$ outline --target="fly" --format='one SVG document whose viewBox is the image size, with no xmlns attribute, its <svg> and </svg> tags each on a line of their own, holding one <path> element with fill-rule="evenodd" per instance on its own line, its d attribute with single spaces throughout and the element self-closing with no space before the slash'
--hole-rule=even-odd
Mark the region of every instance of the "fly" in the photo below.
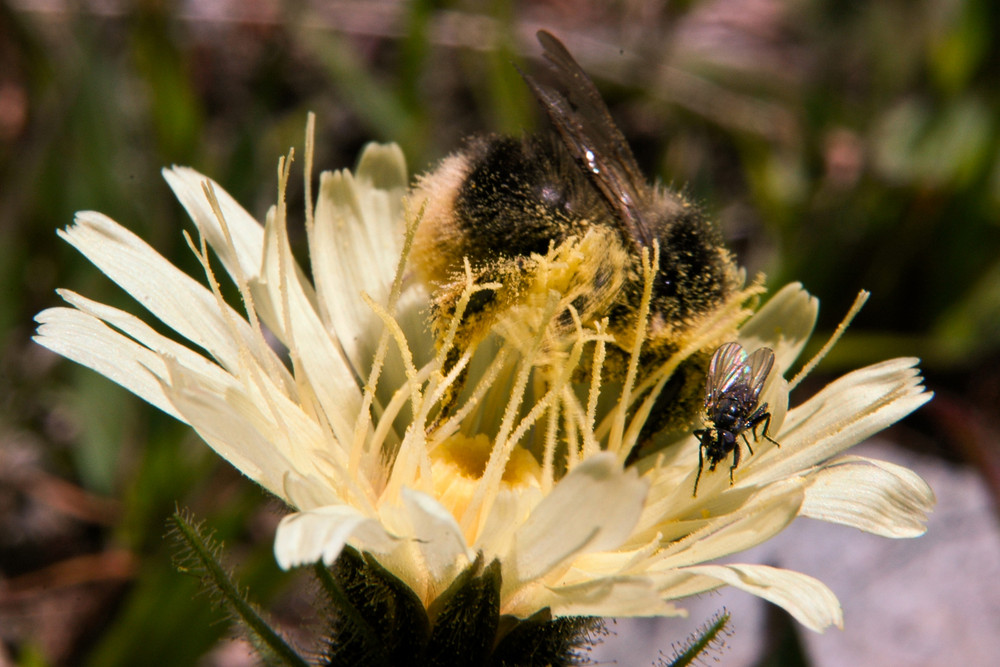
<svg viewBox="0 0 1000 667">
<path fill-rule="evenodd" d="M 768 348 L 761 348 L 748 355 L 740 344 L 733 342 L 720 346 L 711 358 L 707 375 L 705 406 L 709 428 L 698 429 L 693 432 L 700 442 L 698 471 L 693 492 L 695 497 L 706 457 L 711 471 L 732 452 L 733 460 L 730 469 L 730 480 L 732 485 L 734 471 L 740 463 L 740 448 L 737 438 L 741 436 L 751 455 L 753 451 L 746 436 L 748 429 L 756 442 L 758 427 L 762 426 L 761 436 L 778 445 L 768 434 L 771 418 L 767 403 L 759 404 L 760 393 L 774 364 L 774 352 Z"/>
</svg>

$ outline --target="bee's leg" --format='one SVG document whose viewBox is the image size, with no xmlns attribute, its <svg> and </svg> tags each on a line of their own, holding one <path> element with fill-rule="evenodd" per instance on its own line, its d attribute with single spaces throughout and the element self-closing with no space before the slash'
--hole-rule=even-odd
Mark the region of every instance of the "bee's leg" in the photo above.
<svg viewBox="0 0 1000 667">
<path fill-rule="evenodd" d="M 753 455 L 754 453 L 751 446 L 749 441 L 746 437 L 745 432 L 742 436 L 744 440 L 746 446 L 748 450 L 750 455 Z M 754 433 L 755 437 L 756 439 L 756 435 Z M 738 455 L 737 458 L 738 460 Z"/>
</svg>

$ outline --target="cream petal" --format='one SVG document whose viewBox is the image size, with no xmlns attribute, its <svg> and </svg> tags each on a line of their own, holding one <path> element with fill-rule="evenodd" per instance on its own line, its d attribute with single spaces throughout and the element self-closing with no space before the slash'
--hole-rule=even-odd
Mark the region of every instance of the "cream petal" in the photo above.
<svg viewBox="0 0 1000 667">
<path fill-rule="evenodd" d="M 681 570 L 672 569 L 661 572 L 653 572 L 649 574 L 655 581 L 660 594 L 667 600 L 673 600 L 691 597 L 716 590 L 726 585 L 717 579 L 712 577 L 695 574 L 685 569 Z"/>
<path fill-rule="evenodd" d="M 227 382 L 218 383 L 208 382 L 205 377 L 193 375 L 167 358 L 168 378 L 163 384 L 164 392 L 183 420 L 192 426 L 201 438 L 221 456 L 244 474 L 277 496 L 282 497 L 284 472 L 296 468 L 282 452 L 290 449 L 272 438 L 275 429 L 267 417 L 262 416 L 253 401 L 246 396 L 242 387 L 231 376 Z"/>
<path fill-rule="evenodd" d="M 346 504 L 344 500 L 328 482 L 311 474 L 304 475 L 289 469 L 284 476 L 282 496 L 290 506 L 300 511 L 307 511 L 330 505 L 341 505 Z"/>
<path fill-rule="evenodd" d="M 451 513 L 436 500 L 427 494 L 406 488 L 400 493 L 414 532 L 413 536 L 427 570 L 434 581 L 449 581 L 475 557 L 469 551 L 461 530 Z"/>
<path fill-rule="evenodd" d="M 572 566 L 572 575 L 568 574 L 563 577 L 563 581 L 568 583 L 626 572 L 632 572 L 639 568 L 647 567 L 651 557 L 655 557 L 662 548 L 664 541 L 658 535 L 635 548 L 620 548 L 613 551 L 606 551 L 583 554 L 573 559 Z M 636 542 L 634 532 L 630 539 L 630 543 Z"/>
<path fill-rule="evenodd" d="M 229 375 L 223 368 L 194 351 L 160 334 L 140 319 L 124 311 L 89 299 L 69 290 L 58 290 L 59 295 L 67 302 L 82 312 L 100 319 L 136 342 L 163 357 L 172 358 L 185 367 L 216 381 L 220 381 Z"/>
<path fill-rule="evenodd" d="M 540 577 L 571 557 L 581 553 L 613 549 L 627 539 L 638 520 L 647 494 L 647 485 L 632 468 L 623 471 L 612 454 L 602 453 L 583 462 L 564 477 L 535 509 L 515 534 L 509 558 L 516 570 L 509 575 L 522 582 Z"/>
<path fill-rule="evenodd" d="M 407 212 L 405 195 L 409 188 L 409 178 L 404 154 L 398 145 L 370 143 L 364 148 L 355 171 L 356 181 L 375 190 L 369 190 L 368 199 L 370 213 L 365 217 L 378 223 L 382 233 L 398 240 L 400 244 L 395 254 L 390 256 L 392 272 L 388 274 L 390 279 L 394 278 L 398 256 L 402 248 L 403 235 L 400 223 L 407 215 L 418 216 L 420 211 Z M 419 284 L 412 284 L 404 289 L 397 304 L 396 319 L 405 334 L 419 366 L 434 355 L 433 337 L 426 335 L 426 313 L 429 303 L 427 293 Z M 391 265 L 386 261 L 386 270 Z"/>
<path fill-rule="evenodd" d="M 399 147 L 370 144 L 360 159 L 358 172 L 352 175 L 348 170 L 322 173 L 310 249 L 314 277 L 324 315 L 331 324 L 355 368 L 366 369 L 383 324 L 361 297 L 364 291 L 377 303 L 386 303 L 402 249 L 404 224 L 402 202 L 407 182 L 405 164 Z M 375 189 L 380 184 L 391 186 L 389 190 Z"/>
<path fill-rule="evenodd" d="M 212 292 L 166 260 L 138 237 L 106 216 L 93 212 L 77 213 L 76 224 L 58 233 L 155 316 L 178 333 L 205 350 L 226 369 L 237 368 L 240 350 L 249 350 L 259 359 L 272 363 L 276 358 L 240 315 L 227 306 L 221 307 Z"/>
<path fill-rule="evenodd" d="M 251 280 L 257 277 L 260 268 L 263 245 L 263 229 L 260 223 L 254 218 L 216 182 L 191 168 L 176 165 L 162 170 L 162 175 L 205 239 L 213 248 L 229 274 L 235 277 L 237 265 L 244 279 Z M 212 186 L 229 231 L 230 243 L 208 201 L 203 188 L 207 182 Z"/>
<path fill-rule="evenodd" d="M 169 414 L 193 426 L 213 449 L 249 477 L 281 498 L 280 474 L 292 465 L 281 450 L 305 452 L 304 442 L 316 441 L 320 436 L 314 425 L 307 429 L 310 435 L 282 448 L 282 440 L 274 437 L 274 432 L 302 435 L 302 429 L 287 428 L 296 421 L 286 416 L 281 429 L 272 423 L 274 412 L 262 417 L 253 400 L 244 396 L 244 387 L 229 373 L 190 350 L 162 336 L 128 313 L 88 300 L 71 292 L 63 292 L 63 296 L 80 310 L 57 308 L 39 314 L 39 343 L 103 374 Z M 272 385 L 267 391 L 272 403 L 281 403 L 279 390 Z M 299 466 L 308 466 L 316 463 L 299 455 Z M 310 424 L 308 419 L 299 418 L 298 424 Z M 110 327 L 127 332 L 131 339 Z"/>
<path fill-rule="evenodd" d="M 397 144 L 380 144 L 372 142 L 366 145 L 363 149 L 354 173 L 358 179 L 377 191 L 384 191 L 389 195 L 373 203 L 376 206 L 388 206 L 388 213 L 398 212 L 401 206 L 402 196 L 409 186 L 409 177 L 404 154 Z"/>
<path fill-rule="evenodd" d="M 819 301 L 805 290 L 800 283 L 794 282 L 785 286 L 773 296 L 740 328 L 738 342 L 750 352 L 761 347 L 769 347 L 775 352 L 775 367 L 782 375 L 795 361 L 813 331 L 818 313 Z"/>
<path fill-rule="evenodd" d="M 264 373 L 247 368 L 241 382 L 230 377 L 222 383 L 213 383 L 166 358 L 170 378 L 164 383 L 165 393 L 183 417 L 213 449 L 271 492 L 282 498 L 285 471 L 290 470 L 324 479 L 347 498 L 364 499 L 370 497 L 367 479 L 351 476 L 347 471 L 346 456 L 339 447 L 331 446 L 333 439 L 293 398 L 286 396 Z"/>
<path fill-rule="evenodd" d="M 286 293 L 289 282 L 294 277 L 311 309 L 318 312 L 318 306 L 315 291 L 290 252 L 290 245 L 284 220 L 278 216 L 278 208 L 273 205 L 267 214 L 264 229 L 264 245 L 258 277 L 249 283 L 256 311 L 261 319 L 285 345 L 289 345 L 289 337 L 287 332 Z"/>
<path fill-rule="evenodd" d="M 535 595 L 525 599 L 526 604 L 530 600 L 530 608 L 536 609 L 550 607 L 554 615 L 561 616 L 635 617 L 658 616 L 682 616 L 686 613 L 672 604 L 663 600 L 651 578 L 638 576 L 620 576 L 599 578 L 572 586 L 539 587 L 534 591 Z"/>
<path fill-rule="evenodd" d="M 365 516 L 355 508 L 343 505 L 334 505 L 288 515 L 281 520 L 276 531 L 274 549 L 276 559 L 282 570 L 321 561 L 328 566 L 332 565 L 348 542 L 360 550 L 378 553 L 387 553 L 398 543 L 377 521 Z"/>
<path fill-rule="evenodd" d="M 656 555 L 653 568 L 659 571 L 709 561 L 753 547 L 769 539 L 784 529 L 797 515 L 804 497 L 804 483 L 794 479 L 771 484 L 749 497 L 740 508 L 716 515 L 704 527 L 673 543 Z M 711 502 L 702 509 L 710 516 L 717 514 Z M 712 498 L 711 488 L 707 486 L 699 489 L 707 497 Z M 727 475 L 723 482 L 728 485 L 729 481 Z"/>
<path fill-rule="evenodd" d="M 355 375 L 346 362 L 338 342 L 332 338 L 316 311 L 310 286 L 302 282 L 297 272 L 292 269 L 294 262 L 280 226 L 269 223 L 267 229 L 267 247 L 275 249 L 265 253 L 265 275 L 269 276 L 270 285 L 275 291 L 273 298 L 280 302 L 279 315 L 284 339 L 295 358 L 297 371 L 308 378 L 309 386 L 322 408 L 337 440 L 346 447 L 353 437 L 355 421 L 360 411 L 362 398 Z M 287 271 L 282 279 L 281 270 Z"/>
<path fill-rule="evenodd" d="M 768 426 L 767 434 L 771 437 L 780 432 L 783 427 L 789 406 L 789 395 L 788 382 L 784 377 L 774 376 L 768 381 L 760 398 L 761 402 L 767 404 L 767 409 L 771 416 L 771 422 Z M 771 446 L 764 438 L 758 438 L 754 446 L 754 451 L 757 452 L 757 444 L 766 449 Z"/>
<path fill-rule="evenodd" d="M 510 548 L 515 531 L 524 521 L 530 513 L 530 510 L 540 502 L 543 496 L 540 490 L 534 487 L 527 487 L 518 489 L 501 489 L 494 500 L 487 518 L 473 546 L 475 550 L 483 553 L 486 563 L 505 555 Z"/>
<path fill-rule="evenodd" d="M 933 491 L 917 474 L 906 468 L 891 463 L 859 457 L 847 457 L 834 461 L 808 476 L 810 482 L 801 511 L 802 516 L 853 526 L 871 533 L 886 537 L 899 538 L 920 536 L 925 532 L 927 515 L 935 503 Z"/>
<path fill-rule="evenodd" d="M 928 401 L 932 395 L 924 390 L 916 365 L 917 359 L 901 357 L 854 371 L 834 381 L 803 404 L 789 411 L 782 429 L 776 437 L 782 447 L 763 464 L 761 459 L 752 457 L 746 466 L 742 478 L 745 484 L 758 484 L 796 474 L 830 458 L 899 420 Z"/>
<path fill-rule="evenodd" d="M 818 580 L 801 573 L 763 565 L 741 564 L 724 565 L 703 565 L 684 568 L 682 572 L 709 577 L 767 600 L 785 609 L 800 623 L 813 631 L 822 632 L 832 625 L 840 628 L 843 624 L 843 616 L 839 602 L 833 592 Z"/>
<path fill-rule="evenodd" d="M 95 317 L 71 308 L 60 307 L 48 309 L 35 316 L 39 326 L 34 341 L 54 352 L 94 370 L 102 374 L 173 417 L 183 420 L 164 392 L 160 379 L 166 376 L 166 370 L 160 355 L 122 335 Z"/>
</svg>

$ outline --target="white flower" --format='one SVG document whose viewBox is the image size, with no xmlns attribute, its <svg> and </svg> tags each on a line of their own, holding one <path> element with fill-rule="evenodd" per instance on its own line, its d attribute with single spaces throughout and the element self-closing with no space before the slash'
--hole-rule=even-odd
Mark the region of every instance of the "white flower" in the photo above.
<svg viewBox="0 0 1000 667">
<path fill-rule="evenodd" d="M 572 369 L 600 362 L 607 335 L 582 329 L 559 363 L 546 359 L 550 373 L 535 372 L 529 334 L 510 335 L 489 352 L 470 358 L 466 396 L 450 421 L 432 426 L 438 400 L 458 371 L 444 378 L 442 359 L 424 321 L 428 295 L 408 278 L 405 259 L 416 213 L 403 209 L 408 180 L 402 154 L 395 146 L 368 146 L 354 172 L 323 173 L 315 213 L 306 212 L 312 282 L 296 263 L 288 243 L 284 198 L 287 168 L 279 169 L 279 200 L 262 226 L 213 182 L 189 168 L 174 167 L 163 174 L 199 229 L 200 241 L 190 243 L 206 270 L 204 283 L 185 275 L 136 236 L 102 214 L 82 211 L 61 235 L 186 342 L 166 338 L 135 316 L 61 289 L 68 306 L 38 314 L 40 344 L 102 373 L 193 428 L 215 451 L 294 509 L 279 525 L 274 550 L 282 567 L 335 560 L 346 544 L 372 554 L 429 605 L 478 554 L 502 564 L 501 613 L 526 617 L 548 606 L 555 615 L 680 615 L 672 600 L 729 584 L 781 605 L 812 630 L 842 623 L 839 605 L 831 591 L 811 577 L 772 567 L 715 562 L 774 536 L 799 515 L 841 523 L 893 538 L 920 535 L 934 495 L 921 479 L 905 468 L 857 457 L 834 458 L 861 440 L 898 420 L 928 400 L 913 359 L 894 359 L 846 375 L 790 410 L 784 377 L 813 329 L 818 303 L 798 285 L 787 285 L 741 326 L 735 339 L 749 350 L 766 345 L 775 350 L 775 369 L 763 394 L 774 416 L 770 434 L 781 447 L 759 439 L 729 480 L 728 465 L 702 475 L 697 497 L 692 496 L 699 442 L 689 433 L 627 467 L 623 464 L 652 405 L 649 390 L 574 381 Z M 240 291 L 241 310 L 226 304 L 209 262 L 208 245 Z M 743 319 L 742 295 L 724 311 L 721 323 L 700 333 L 706 341 Z M 269 343 L 273 334 L 284 350 L 276 352 Z"/>
</svg>

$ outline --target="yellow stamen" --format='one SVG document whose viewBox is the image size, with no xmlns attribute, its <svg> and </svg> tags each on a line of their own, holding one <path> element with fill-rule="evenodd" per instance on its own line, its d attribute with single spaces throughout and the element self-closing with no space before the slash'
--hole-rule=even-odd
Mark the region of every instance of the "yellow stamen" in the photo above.
<svg viewBox="0 0 1000 667">
<path fill-rule="evenodd" d="M 525 395 L 525 390 L 545 333 L 545 327 L 540 327 L 536 335 L 531 348 L 520 362 L 520 367 L 512 394 L 508 402 L 482 481 L 459 523 L 466 532 L 473 527 L 478 530 L 481 522 L 489 512 L 498 489 L 498 483 L 515 442 L 510 436 L 516 415 Z M 551 292 L 543 310 L 542 322 L 550 321 L 559 302 L 559 295 Z"/>
<path fill-rule="evenodd" d="M 788 392 L 795 388 L 818 364 L 839 340 L 851 322 L 868 300 L 870 293 L 865 290 L 861 290 L 847 313 L 824 346 L 809 361 L 789 383 Z"/>
<path fill-rule="evenodd" d="M 648 248 L 642 248 L 643 292 L 637 319 L 635 336 L 632 347 L 626 377 L 619 402 L 614 411 L 611 432 L 608 445 L 608 451 L 615 453 L 623 463 L 631 448 L 623 448 L 623 442 L 626 418 L 637 373 L 639 357 L 646 335 L 647 322 L 651 303 L 652 288 L 654 277 L 653 266 L 659 266 L 659 244 L 654 239 L 653 250 L 653 260 L 651 264 Z"/>
</svg>

